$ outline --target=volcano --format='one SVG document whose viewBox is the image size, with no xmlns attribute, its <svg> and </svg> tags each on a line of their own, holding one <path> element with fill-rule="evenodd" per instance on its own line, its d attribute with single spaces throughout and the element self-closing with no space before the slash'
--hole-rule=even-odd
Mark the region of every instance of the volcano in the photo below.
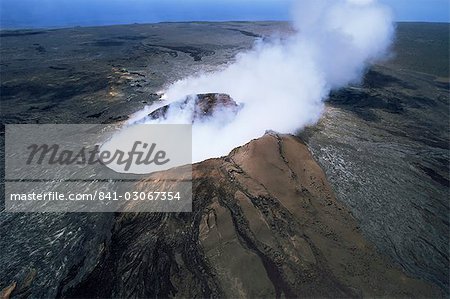
<svg viewBox="0 0 450 299">
<path fill-rule="evenodd" d="M 193 165 L 193 213 L 124 213 L 115 215 L 111 239 L 104 244 L 101 256 L 80 282 L 69 276 L 60 284 L 58 298 L 139 298 L 162 297 L 202 298 L 217 297 L 235 298 L 296 297 L 439 297 L 439 291 L 429 284 L 408 277 L 377 251 L 361 234 L 357 223 L 345 206 L 338 202 L 320 166 L 315 162 L 306 145 L 296 137 L 272 132 L 235 149 L 226 157 L 211 159 Z M 136 190 L 148 191 L 152 177 L 137 183 Z M 73 269 L 74 274 L 81 269 Z"/>
</svg>

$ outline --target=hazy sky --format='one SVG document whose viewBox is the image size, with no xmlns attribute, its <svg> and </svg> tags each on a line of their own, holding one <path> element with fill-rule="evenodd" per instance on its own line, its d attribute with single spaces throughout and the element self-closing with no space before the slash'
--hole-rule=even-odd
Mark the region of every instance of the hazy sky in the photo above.
<svg viewBox="0 0 450 299">
<path fill-rule="evenodd" d="M 47 27 L 80 26 L 131 23 L 144 23 L 166 21 L 191 21 L 196 20 L 209 21 L 232 20 L 289 20 L 289 7 L 292 2 L 302 0 L 0 0 L 0 27 L 7 28 Z M 382 0 L 380 1 L 391 6 L 396 16 L 396 21 L 414 21 L 449 22 L 449 0 Z"/>
</svg>

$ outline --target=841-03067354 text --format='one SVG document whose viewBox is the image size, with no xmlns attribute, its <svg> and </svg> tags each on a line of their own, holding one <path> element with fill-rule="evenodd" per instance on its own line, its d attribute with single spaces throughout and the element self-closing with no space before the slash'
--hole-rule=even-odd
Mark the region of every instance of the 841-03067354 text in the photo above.
<svg viewBox="0 0 450 299">
<path fill-rule="evenodd" d="M 119 193 L 121 192 L 115 192 L 95 191 L 91 193 L 68 193 L 51 191 L 49 192 L 45 192 L 39 193 L 35 192 L 23 193 L 11 193 L 9 200 L 14 201 L 87 201 L 118 201 L 122 200 L 129 201 L 142 201 L 146 200 L 153 201 L 178 201 L 182 200 L 180 192 L 168 191 L 170 192 L 162 191 L 139 192 L 137 191 Z"/>
</svg>

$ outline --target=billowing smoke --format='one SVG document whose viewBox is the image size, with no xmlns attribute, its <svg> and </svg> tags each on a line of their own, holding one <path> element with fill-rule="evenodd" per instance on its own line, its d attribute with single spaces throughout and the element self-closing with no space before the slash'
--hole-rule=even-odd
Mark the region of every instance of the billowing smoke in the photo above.
<svg viewBox="0 0 450 299">
<path fill-rule="evenodd" d="M 193 155 L 194 161 L 225 155 L 232 149 L 264 134 L 267 129 L 285 133 L 291 133 L 318 120 L 324 108 L 323 102 L 332 90 L 360 80 L 367 66 L 385 55 L 393 38 L 394 29 L 391 15 L 388 8 L 372 0 L 301 0 L 293 7 L 292 14 L 295 33 L 286 38 L 258 41 L 252 50 L 238 55 L 235 62 L 218 72 L 202 74 L 186 78 L 171 85 L 166 89 L 165 94 L 169 102 L 184 99 L 186 95 L 213 92 L 227 93 L 243 107 L 234 120 L 229 122 L 223 122 L 228 116 L 217 113 L 209 121 L 193 124 Z M 178 113 L 172 113 L 163 123 L 185 123 L 182 110 Z"/>
</svg>

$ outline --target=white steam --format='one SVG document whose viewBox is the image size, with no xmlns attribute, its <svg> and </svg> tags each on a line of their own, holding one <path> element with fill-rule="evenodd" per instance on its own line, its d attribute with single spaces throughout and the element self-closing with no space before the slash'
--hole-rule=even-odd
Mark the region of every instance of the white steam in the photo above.
<svg viewBox="0 0 450 299">
<path fill-rule="evenodd" d="M 324 107 L 323 101 L 329 95 L 330 91 L 359 80 L 367 66 L 385 55 L 391 43 L 394 31 L 392 19 L 389 9 L 373 0 L 302 0 L 292 9 L 293 23 L 296 33 L 287 38 L 263 42 L 259 41 L 252 50 L 238 55 L 235 62 L 222 71 L 195 76 L 176 82 L 167 88 L 165 94 L 170 101 L 177 101 L 191 94 L 210 93 L 228 93 L 237 103 L 243 103 L 243 108 L 232 122 L 225 124 L 220 116 L 207 122 L 195 123 L 193 127 L 193 161 L 225 155 L 232 149 L 264 134 L 265 130 L 273 130 L 284 133 L 292 133 L 306 125 L 313 124 L 319 119 Z M 185 118 L 181 115 L 172 115 L 162 123 L 183 123 Z"/>
</svg>

